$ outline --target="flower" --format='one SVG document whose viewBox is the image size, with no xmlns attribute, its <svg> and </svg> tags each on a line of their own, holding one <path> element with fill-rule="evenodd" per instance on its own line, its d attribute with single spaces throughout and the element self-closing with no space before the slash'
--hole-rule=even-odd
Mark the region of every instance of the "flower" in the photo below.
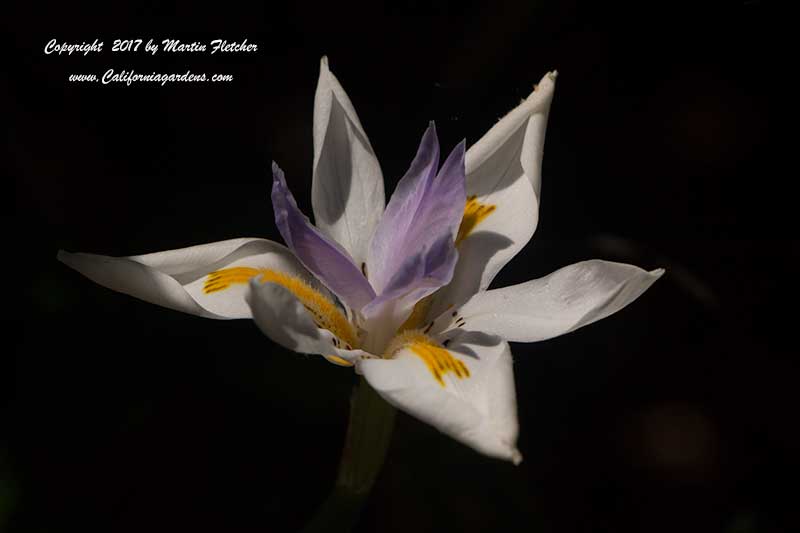
<svg viewBox="0 0 800 533">
<path fill-rule="evenodd" d="M 529 241 L 537 225 L 544 135 L 557 73 L 547 73 L 529 97 L 497 123 L 468 152 L 460 142 L 439 168 L 439 145 L 433 123 L 425 131 L 417 154 L 386 206 L 381 168 L 350 100 L 323 57 L 315 98 L 312 203 L 316 226 L 300 212 L 280 168 L 273 163 L 272 201 L 277 225 L 287 246 L 263 239 L 245 238 L 144 255 L 117 258 L 60 251 L 57 258 L 101 285 L 173 309 L 215 319 L 251 318 L 274 341 L 296 352 L 318 354 L 339 365 L 352 366 L 389 403 L 484 454 L 518 463 L 522 457 L 516 446 L 518 427 L 510 342 L 532 342 L 552 338 L 604 318 L 632 302 L 663 274 L 663 270 L 646 271 L 631 265 L 594 260 L 567 266 L 541 279 L 498 289 L 487 289 L 498 271 Z"/>
</svg>

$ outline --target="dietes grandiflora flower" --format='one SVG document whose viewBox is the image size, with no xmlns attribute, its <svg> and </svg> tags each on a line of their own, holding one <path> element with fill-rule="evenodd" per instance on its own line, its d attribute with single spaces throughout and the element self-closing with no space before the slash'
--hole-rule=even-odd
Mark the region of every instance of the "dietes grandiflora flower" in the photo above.
<svg viewBox="0 0 800 533">
<path fill-rule="evenodd" d="M 265 239 L 242 238 L 156 253 L 119 258 L 59 251 L 58 259 L 101 285 L 168 308 L 214 319 L 252 318 L 270 339 L 296 352 L 321 355 L 335 364 L 354 367 L 386 401 L 484 454 L 518 463 L 522 457 L 516 446 L 518 424 L 510 342 L 530 342 L 550 339 L 608 316 L 638 298 L 664 271 L 646 271 L 631 265 L 595 260 L 569 265 L 545 277 L 509 287 L 488 289 L 497 272 L 528 243 L 538 223 L 541 166 L 547 119 L 557 74 L 548 72 L 530 95 L 467 150 L 460 142 L 441 165 L 435 126 L 429 124 L 413 161 L 386 205 L 381 167 L 348 96 L 323 59 L 314 103 L 312 204 L 315 226 L 300 212 L 279 167 L 273 163 L 272 201 L 276 222 L 286 246 Z"/>
</svg>

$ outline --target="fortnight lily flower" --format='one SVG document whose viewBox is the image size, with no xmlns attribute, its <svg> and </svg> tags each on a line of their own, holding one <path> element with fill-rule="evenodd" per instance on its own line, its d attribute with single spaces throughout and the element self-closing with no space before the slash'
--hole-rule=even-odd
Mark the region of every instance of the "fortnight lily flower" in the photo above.
<svg viewBox="0 0 800 533">
<path fill-rule="evenodd" d="M 663 274 L 663 270 L 645 271 L 635 266 L 595 260 L 568 266 L 540 279 L 500 289 L 487 289 L 497 273 L 529 241 L 537 225 L 544 135 L 556 74 L 546 74 L 532 94 L 467 151 L 462 141 L 440 165 L 439 145 L 433 123 L 425 131 L 415 158 L 386 205 L 380 165 L 350 100 L 323 57 L 315 99 L 312 201 L 315 226 L 298 208 L 280 168 L 273 163 L 272 202 L 277 226 L 287 246 L 263 239 L 245 238 L 144 255 L 117 258 L 59 251 L 59 259 L 101 285 L 170 308 L 214 319 L 252 318 L 267 337 L 296 352 L 319 354 L 337 365 L 352 366 L 389 403 L 484 454 L 518 463 L 522 457 L 516 446 L 518 427 L 510 342 L 532 342 L 552 338 L 604 318 L 632 302 Z"/>
</svg>

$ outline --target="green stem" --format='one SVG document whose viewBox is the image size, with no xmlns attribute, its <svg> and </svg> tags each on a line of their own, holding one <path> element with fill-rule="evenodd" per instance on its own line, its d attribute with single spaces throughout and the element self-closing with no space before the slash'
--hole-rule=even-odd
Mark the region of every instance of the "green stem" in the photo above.
<svg viewBox="0 0 800 533">
<path fill-rule="evenodd" d="M 332 492 L 303 531 L 303 533 L 318 533 L 322 532 L 343 533 L 350 531 L 356 523 L 367 498 L 382 467 L 391 438 L 395 414 L 394 408 L 384 401 L 368 384 L 363 377 L 355 388 L 351 400 L 350 417 L 336 483 Z"/>
</svg>

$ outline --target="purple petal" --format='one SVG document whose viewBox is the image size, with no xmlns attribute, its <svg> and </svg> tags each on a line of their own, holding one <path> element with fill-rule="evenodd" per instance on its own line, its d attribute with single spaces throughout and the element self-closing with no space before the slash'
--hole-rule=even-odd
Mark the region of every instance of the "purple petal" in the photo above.
<svg viewBox="0 0 800 533">
<path fill-rule="evenodd" d="M 419 288 L 424 291 L 449 283 L 457 256 L 453 240 L 463 215 L 465 200 L 464 142 L 460 143 L 452 152 L 436 176 L 439 150 L 435 127 L 432 122 L 424 135 L 416 156 L 409 170 L 399 183 L 373 236 L 368 262 L 370 281 L 381 296 L 390 292 L 397 295 Z"/>
<path fill-rule="evenodd" d="M 358 310 L 375 297 L 375 293 L 369 283 L 347 253 L 336 243 L 322 234 L 298 208 L 295 200 L 287 187 L 283 171 L 273 162 L 273 177 L 272 200 L 277 226 L 285 242 L 302 264 L 345 303 L 353 309 Z"/>
<path fill-rule="evenodd" d="M 363 308 L 363 313 L 368 317 L 379 313 L 384 303 L 398 298 L 403 299 L 400 306 L 407 311 L 420 299 L 430 294 L 450 281 L 459 255 L 453 244 L 452 236 L 444 233 L 439 239 L 423 250 L 409 257 L 402 263 L 379 296 Z"/>
</svg>

